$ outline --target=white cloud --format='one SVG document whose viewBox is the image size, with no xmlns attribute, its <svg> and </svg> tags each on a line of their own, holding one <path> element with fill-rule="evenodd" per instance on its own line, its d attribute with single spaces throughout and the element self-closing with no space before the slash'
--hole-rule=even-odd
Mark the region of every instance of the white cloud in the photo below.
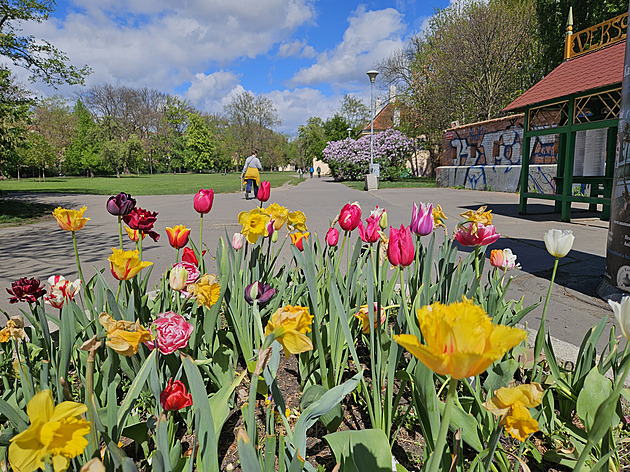
<svg viewBox="0 0 630 472">
<path fill-rule="evenodd" d="M 318 56 L 316 63 L 297 72 L 289 82 L 292 86 L 301 85 L 313 85 L 325 82 L 338 86 L 350 82 L 362 80 L 366 71 L 373 68 L 375 64 L 384 59 L 394 51 L 404 46 L 402 35 L 405 29 L 401 14 L 396 10 L 391 8 L 375 11 L 366 11 L 364 7 L 359 7 L 349 19 L 349 27 L 345 32 L 342 41 L 333 50 L 322 53 Z"/>
<path fill-rule="evenodd" d="M 208 112 L 221 113 L 223 106 L 223 100 L 234 91 L 238 84 L 239 76 L 231 72 L 222 70 L 211 74 L 197 73 L 185 94 L 186 98 L 197 108 Z"/>
<path fill-rule="evenodd" d="M 294 41 L 282 43 L 278 49 L 278 56 L 283 57 L 290 57 L 311 58 L 315 57 L 315 50 L 312 46 L 308 45 L 303 41 L 299 40 L 294 40 Z"/>
<path fill-rule="evenodd" d="M 333 115 L 336 110 L 339 106 L 339 97 L 335 96 L 325 96 L 321 91 L 311 88 L 299 88 L 292 90 L 287 89 L 275 91 L 265 94 L 274 104 L 280 117 L 283 121 L 279 131 L 293 135 L 297 133 L 298 126 L 304 124 L 309 117 L 318 116 L 325 120 Z"/>
</svg>

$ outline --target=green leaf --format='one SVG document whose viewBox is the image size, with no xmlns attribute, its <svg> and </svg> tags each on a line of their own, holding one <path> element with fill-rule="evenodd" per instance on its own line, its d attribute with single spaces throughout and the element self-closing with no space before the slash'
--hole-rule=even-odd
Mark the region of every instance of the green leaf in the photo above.
<svg viewBox="0 0 630 472">
<path fill-rule="evenodd" d="M 388 439 L 383 431 L 379 429 L 367 429 L 356 431 L 341 431 L 324 436 L 333 451 L 336 461 L 344 463 L 349 460 L 356 466 L 356 470 L 360 471 L 389 472 L 392 470 L 392 456 Z M 340 471 L 346 471 L 347 467 L 342 467 Z"/>
<path fill-rule="evenodd" d="M 233 393 L 237 386 L 241 383 L 247 372 L 244 370 L 241 374 L 236 377 L 231 384 L 224 386 L 209 399 L 209 401 L 212 417 L 214 421 L 214 425 L 215 433 L 218 437 L 230 413 L 229 404 Z"/>
<path fill-rule="evenodd" d="M 127 417 L 130 413 L 131 409 L 135 407 L 135 402 L 142 390 L 151 370 L 155 368 L 155 359 L 157 350 L 153 350 L 147 358 L 138 372 L 134 380 L 120 406 L 118 410 L 117 421 L 117 430 L 122 431 Z"/>
<path fill-rule="evenodd" d="M 262 472 L 262 470 L 254 447 L 246 433 L 241 429 L 238 434 L 238 451 L 240 464 L 243 472 Z"/>
<path fill-rule="evenodd" d="M 520 364 L 513 358 L 509 358 L 501 362 L 494 364 L 487 372 L 488 374 L 483 384 L 488 396 L 493 396 L 494 392 L 499 389 L 504 387 L 508 387 L 510 381 L 514 379 L 514 375 Z"/>
<path fill-rule="evenodd" d="M 20 431 L 26 430 L 28 428 L 28 424 L 29 418 L 23 411 L 16 408 L 0 398 L 0 413 L 3 415 Z"/>
<path fill-rule="evenodd" d="M 587 431 L 590 431 L 593 425 L 594 418 L 598 408 L 610 394 L 612 390 L 612 382 L 604 376 L 600 374 L 597 367 L 593 367 L 587 375 L 584 381 L 583 387 L 578 396 L 576 408 L 578 416 L 585 426 Z M 611 418 L 612 422 L 611 426 L 618 424 L 619 418 L 615 415 Z"/>
<path fill-rule="evenodd" d="M 449 427 L 450 431 L 455 431 L 461 428 L 462 432 L 462 438 L 465 442 L 479 453 L 484 450 L 484 446 L 479 434 L 479 424 L 475 418 L 470 414 L 463 410 L 460 406 L 455 404 L 452 409 Z M 444 403 L 440 402 L 440 411 L 443 412 L 444 408 Z"/>
<path fill-rule="evenodd" d="M 343 420 L 343 413 L 341 404 L 338 404 L 330 411 L 321 416 L 319 420 L 327 429 L 330 432 L 336 431 Z M 328 391 L 325 387 L 316 384 L 310 386 L 304 391 L 300 400 L 300 408 L 303 412 L 306 409 Z"/>
</svg>

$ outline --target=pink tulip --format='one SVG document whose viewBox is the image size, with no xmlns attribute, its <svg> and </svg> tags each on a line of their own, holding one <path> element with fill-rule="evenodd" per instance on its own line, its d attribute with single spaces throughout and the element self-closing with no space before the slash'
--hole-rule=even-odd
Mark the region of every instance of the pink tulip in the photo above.
<svg viewBox="0 0 630 472">
<path fill-rule="evenodd" d="M 400 229 L 395 229 L 390 226 L 390 236 L 387 251 L 388 258 L 391 264 L 398 267 L 404 267 L 408 266 L 413 262 L 415 255 L 415 251 L 409 227 L 401 225 Z"/>
<path fill-rule="evenodd" d="M 172 268 L 172 272 L 177 269 L 179 271 L 183 269 L 187 272 L 185 286 L 193 284 L 198 280 L 201 275 L 201 273 L 196 264 L 189 262 L 184 261 L 174 264 Z"/>
<path fill-rule="evenodd" d="M 245 239 L 245 235 L 241 233 L 234 233 L 233 237 L 232 238 L 232 246 L 234 250 L 239 250 L 243 247 Z"/>
<path fill-rule="evenodd" d="M 494 225 L 484 225 L 481 223 L 476 224 L 478 227 L 476 235 L 473 231 L 473 223 L 471 222 L 460 226 L 455 236 L 455 239 L 464 246 L 485 246 L 494 243 L 500 238 L 500 234 L 496 232 Z"/>
<path fill-rule="evenodd" d="M 186 346 L 193 331 L 193 325 L 187 322 L 183 316 L 171 311 L 160 314 L 158 319 L 151 324 L 156 327 L 157 336 L 155 342 L 161 353 L 167 355 L 172 353 Z M 154 341 L 146 343 L 149 348 L 155 348 Z"/>
<path fill-rule="evenodd" d="M 413 208 L 410 228 L 411 232 L 417 236 L 424 236 L 432 233 L 434 226 L 434 220 L 432 212 L 433 210 L 433 204 L 428 204 L 420 203 L 420 208 L 413 202 Z"/>
<path fill-rule="evenodd" d="M 336 228 L 332 227 L 330 227 L 325 237 L 325 240 L 328 245 L 328 246 L 333 247 L 337 245 L 339 237 L 339 232 Z"/>
<path fill-rule="evenodd" d="M 264 203 L 265 202 L 270 198 L 270 182 L 268 181 L 262 181 L 257 194 L 257 196 L 258 200 Z"/>
<path fill-rule="evenodd" d="M 341 210 L 339 217 L 339 224 L 341 228 L 345 231 L 352 231 L 357 228 L 361 220 L 361 210 L 360 206 L 357 201 L 353 203 L 347 203 Z"/>
<path fill-rule="evenodd" d="M 380 237 L 379 233 L 380 227 L 380 216 L 371 215 L 366 221 L 366 228 L 360 221 L 358 226 L 361 239 L 365 242 L 370 244 L 374 243 L 378 241 Z"/>
<path fill-rule="evenodd" d="M 201 214 L 207 214 L 211 210 L 213 203 L 214 193 L 213 189 L 200 189 L 194 197 L 193 204 L 195 211 Z"/>
</svg>

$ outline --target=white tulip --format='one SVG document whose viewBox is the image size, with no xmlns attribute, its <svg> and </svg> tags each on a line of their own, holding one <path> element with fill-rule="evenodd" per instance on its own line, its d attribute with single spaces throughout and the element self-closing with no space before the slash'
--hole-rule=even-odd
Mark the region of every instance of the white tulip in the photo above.
<svg viewBox="0 0 630 472">
<path fill-rule="evenodd" d="M 547 250 L 553 257 L 560 258 L 566 256 L 571 249 L 574 241 L 574 237 L 572 231 L 566 230 L 551 229 L 545 233 L 543 238 Z"/>
<path fill-rule="evenodd" d="M 607 301 L 613 310 L 615 317 L 617 321 L 620 326 L 622 332 L 626 339 L 630 339 L 630 297 L 623 297 L 620 303 L 611 300 Z"/>
</svg>

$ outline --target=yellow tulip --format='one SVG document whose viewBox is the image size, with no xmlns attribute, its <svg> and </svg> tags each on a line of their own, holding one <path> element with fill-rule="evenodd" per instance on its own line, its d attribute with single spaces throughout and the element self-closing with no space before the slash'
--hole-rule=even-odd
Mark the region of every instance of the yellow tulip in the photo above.
<svg viewBox="0 0 630 472">
<path fill-rule="evenodd" d="M 139 230 L 136 230 L 132 229 L 125 225 L 123 225 L 127 233 L 130 240 L 134 242 L 138 242 L 141 236 L 144 241 L 145 236 L 147 235 Z"/>
<path fill-rule="evenodd" d="M 472 222 L 471 229 L 472 234 L 476 235 L 478 228 L 478 224 L 483 224 L 484 226 L 488 226 L 492 224 L 492 219 L 491 210 L 485 211 L 488 206 L 482 206 L 474 212 L 471 209 L 459 215 L 466 220 L 462 223 Z"/>
<path fill-rule="evenodd" d="M 67 470 L 71 459 L 83 453 L 89 441 L 84 437 L 90 432 L 90 423 L 80 416 L 88 409 L 85 405 L 75 402 L 67 401 L 55 406 L 50 389 L 38 393 L 28 402 L 27 411 L 31 424 L 27 429 L 12 438 L 8 453 L 9 462 L 14 470 L 21 472 L 32 472 L 40 468 L 45 469 L 45 463 L 52 464 L 55 472 L 61 472 Z"/>
<path fill-rule="evenodd" d="M 271 316 L 265 329 L 265 336 L 274 335 L 276 340 L 283 346 L 286 358 L 291 354 L 298 354 L 313 349 L 312 341 L 304 334 L 311 331 L 311 325 L 313 318 L 307 307 L 295 306 L 288 305 L 277 309 Z"/>
<path fill-rule="evenodd" d="M 270 219 L 274 221 L 274 229 L 277 231 L 281 229 L 283 225 L 287 222 L 288 216 L 288 209 L 279 205 L 274 202 L 265 209 L 266 213 L 270 216 Z"/>
<path fill-rule="evenodd" d="M 83 228 L 86 223 L 91 218 L 84 218 L 83 215 L 87 208 L 85 205 L 79 210 L 71 210 L 60 207 L 56 208 L 52 213 L 61 229 L 68 231 L 77 231 Z"/>
<path fill-rule="evenodd" d="M 482 308 L 474 305 L 470 300 L 464 299 L 464 301 L 447 305 L 436 303 L 422 308 L 417 311 L 419 326 L 426 343 L 422 345 L 417 337 L 409 334 L 395 335 L 394 340 L 405 348 L 433 371 L 441 375 L 450 375 L 455 379 L 479 375 L 510 349 L 526 339 L 526 331 L 502 325 L 494 325 L 489 317 Z"/>
<path fill-rule="evenodd" d="M 99 315 L 99 323 L 103 326 L 107 333 L 107 338 L 106 345 L 121 355 L 128 357 L 132 355 L 137 354 L 140 344 L 152 340 L 152 335 L 147 329 L 140 325 L 138 321 L 135 322 L 118 320 L 113 319 L 109 314 L 104 312 Z"/>
<path fill-rule="evenodd" d="M 143 269 L 152 265 L 153 263 L 140 260 L 138 250 L 127 251 L 120 249 L 112 248 L 113 254 L 108 259 L 110 262 L 111 274 L 118 280 L 128 280 L 134 277 Z"/>
<path fill-rule="evenodd" d="M 509 388 L 502 388 L 495 391 L 495 396 L 488 400 L 482 405 L 496 416 L 501 418 L 500 425 L 505 427 L 505 431 L 514 438 L 524 442 L 529 435 L 539 430 L 538 422 L 532 417 L 528 409 L 540 405 L 542 401 L 543 390 L 540 384 L 536 383 L 532 383 Z"/>
<path fill-rule="evenodd" d="M 221 287 L 216 281 L 217 277 L 212 274 L 204 274 L 195 284 L 191 284 L 186 287 L 187 291 L 197 298 L 197 305 L 199 306 L 203 305 L 209 308 L 215 304 L 219 298 Z"/>
<path fill-rule="evenodd" d="M 26 334 L 24 330 L 24 322 L 21 316 L 12 316 L 8 321 L 5 327 L 0 332 L 0 343 L 8 342 L 10 339 L 17 341 L 26 339 Z"/>
<path fill-rule="evenodd" d="M 305 232 L 308 230 L 306 224 L 306 217 L 303 212 L 298 210 L 298 211 L 288 213 L 288 220 L 287 225 L 290 230 L 294 231 Z"/>
<path fill-rule="evenodd" d="M 255 208 L 247 212 L 240 212 L 238 216 L 238 222 L 243 226 L 241 233 L 245 235 L 249 243 L 253 244 L 256 243 L 259 237 L 268 237 L 268 231 L 267 226 L 270 221 L 269 215 L 259 208 Z"/>
<path fill-rule="evenodd" d="M 434 227 L 436 228 L 440 226 L 445 228 L 444 220 L 448 219 L 445 215 L 440 205 L 439 204 L 434 207 L 432 211 L 432 215 L 434 220 Z"/>
</svg>

